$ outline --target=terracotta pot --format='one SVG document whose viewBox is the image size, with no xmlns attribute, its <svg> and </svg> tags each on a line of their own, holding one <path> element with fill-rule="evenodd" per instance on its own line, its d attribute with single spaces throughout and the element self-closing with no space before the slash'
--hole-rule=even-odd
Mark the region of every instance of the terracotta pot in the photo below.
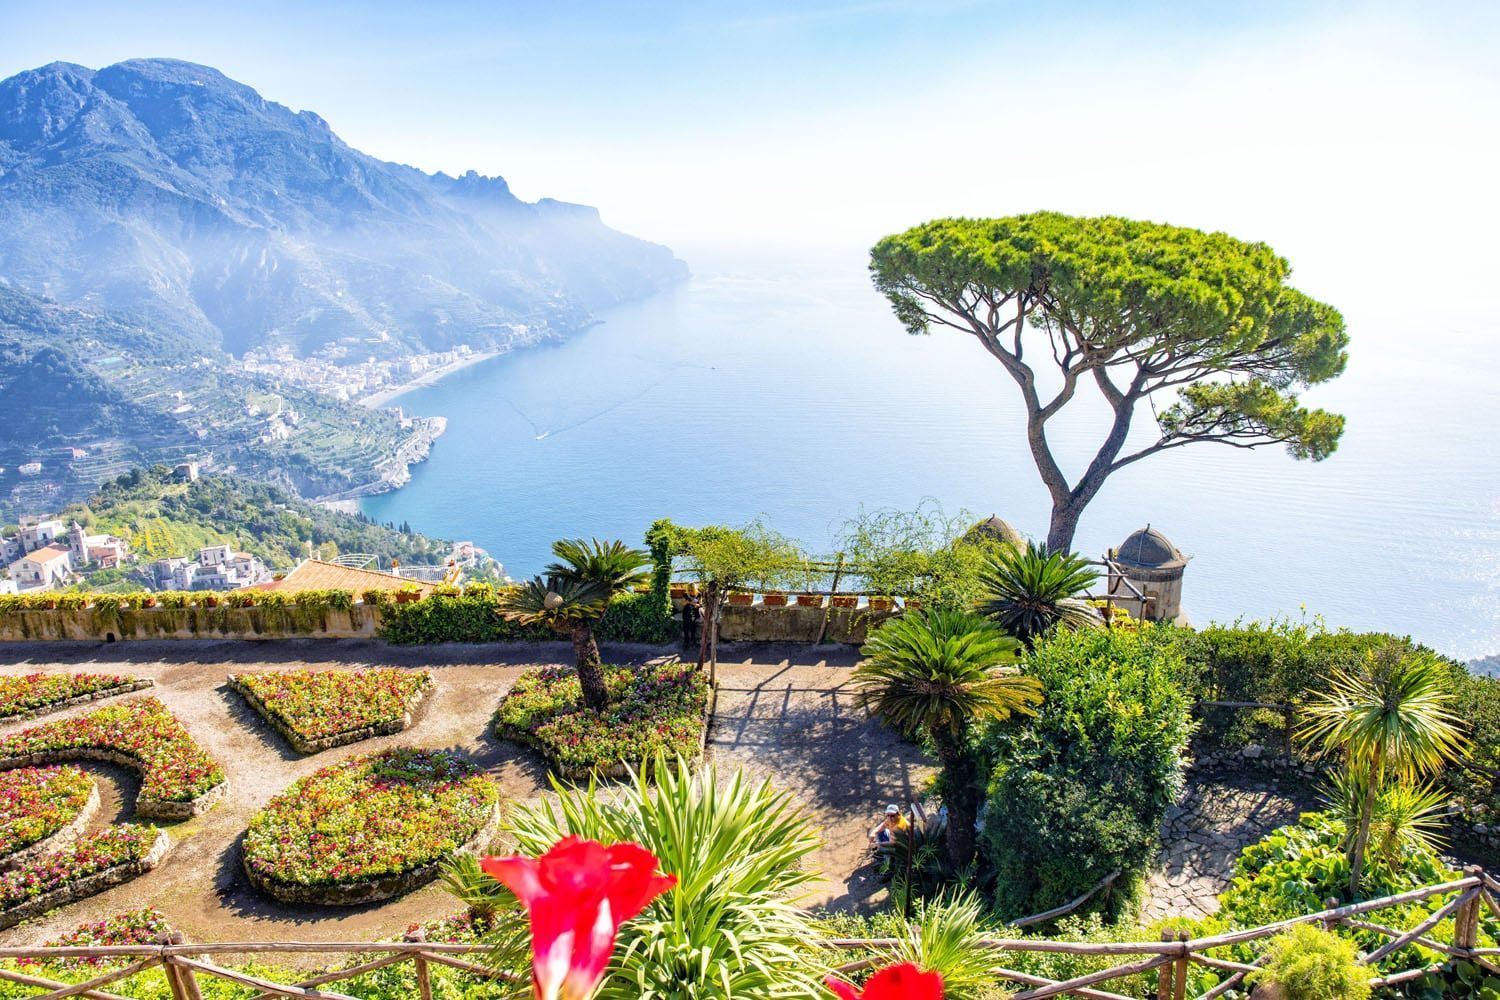
<svg viewBox="0 0 1500 1000">
<path fill-rule="evenodd" d="M 421 594 L 416 592 L 397 591 L 395 594 L 395 601 L 400 604 L 409 603 L 413 603 L 421 599 Z"/>
<path fill-rule="evenodd" d="M 754 595 L 749 593 L 733 592 L 728 595 L 728 604 L 738 606 L 747 606 L 752 604 L 754 599 Z"/>
<path fill-rule="evenodd" d="M 858 603 L 858 597 L 853 595 L 836 595 L 831 597 L 831 605 L 835 608 L 851 609 L 857 607 Z"/>
<path fill-rule="evenodd" d="M 776 593 L 763 595 L 762 602 L 765 606 L 782 607 L 786 606 L 788 602 L 787 595 Z"/>
<path fill-rule="evenodd" d="M 914 611 L 921 610 L 922 606 L 921 600 L 914 598 L 908 598 L 903 601 L 903 609 Z"/>
<path fill-rule="evenodd" d="M 42 608 L 46 610 L 55 610 L 58 606 L 58 602 L 55 600 L 46 600 L 42 602 Z"/>
<path fill-rule="evenodd" d="M 144 608 L 154 608 L 157 603 L 155 598 L 147 598 L 142 602 Z"/>
<path fill-rule="evenodd" d="M 211 608 L 217 607 L 219 601 L 217 597 L 209 596 L 204 598 L 203 602 L 204 606 Z"/>
<path fill-rule="evenodd" d="M 821 608 L 823 604 L 823 595 L 815 594 L 798 594 L 796 600 L 797 606 L 804 607 Z"/>
<path fill-rule="evenodd" d="M 688 588 L 684 585 L 672 584 L 669 591 L 671 599 L 685 599 L 688 595 Z"/>
<path fill-rule="evenodd" d="M 895 603 L 893 598 L 886 596 L 873 596 L 868 599 L 869 609 L 873 611 L 888 611 L 893 609 Z"/>
</svg>

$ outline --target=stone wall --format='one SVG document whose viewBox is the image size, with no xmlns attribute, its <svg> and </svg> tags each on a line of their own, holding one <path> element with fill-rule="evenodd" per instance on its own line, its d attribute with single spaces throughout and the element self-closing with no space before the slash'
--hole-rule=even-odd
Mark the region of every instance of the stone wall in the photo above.
<svg viewBox="0 0 1500 1000">
<path fill-rule="evenodd" d="M 94 641 L 181 639 L 274 639 L 298 637 L 339 638 L 374 638 L 378 621 L 378 611 L 358 605 L 346 611 L 328 609 L 306 612 L 294 607 L 259 606 L 244 608 L 217 607 L 173 608 L 108 608 L 20 610 L 0 614 L 0 641 L 44 641 L 67 640 Z"/>
<path fill-rule="evenodd" d="M 792 605 L 775 606 L 758 603 L 749 605 L 728 605 L 720 618 L 720 641 L 758 641 L 812 643 L 818 641 L 820 634 L 823 642 L 859 645 L 864 642 L 871 626 L 899 614 L 894 610 L 873 611 L 867 607 L 851 608 L 815 608 Z M 825 615 L 827 622 L 826 632 L 824 628 Z"/>
</svg>

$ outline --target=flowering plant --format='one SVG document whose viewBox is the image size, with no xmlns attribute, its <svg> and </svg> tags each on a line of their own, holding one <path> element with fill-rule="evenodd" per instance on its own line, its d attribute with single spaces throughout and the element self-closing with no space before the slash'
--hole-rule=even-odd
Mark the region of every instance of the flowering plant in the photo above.
<svg viewBox="0 0 1500 1000">
<path fill-rule="evenodd" d="M 535 746 L 565 772 L 606 768 L 622 762 L 637 766 L 656 758 L 697 757 L 701 749 L 705 726 L 708 693 L 706 681 L 697 670 L 674 664 L 637 668 L 605 667 L 610 706 L 602 713 L 583 708 L 579 680 L 572 669 L 546 668 L 522 673 L 503 700 L 494 719 L 496 734 Z"/>
<path fill-rule="evenodd" d="M 306 886 L 351 884 L 432 864 L 473 838 L 493 818 L 498 800 L 498 789 L 476 766 L 449 752 L 400 748 L 338 762 L 295 782 L 251 819 L 244 843 L 245 864 L 255 874 L 272 881 Z"/>
<path fill-rule="evenodd" d="M 433 685 L 430 672 L 382 668 L 350 671 L 285 671 L 239 675 L 231 680 L 254 696 L 253 704 L 305 741 L 321 740 L 379 726 L 399 723 Z"/>
<path fill-rule="evenodd" d="M 154 827 L 123 824 L 108 827 L 59 850 L 30 860 L 13 870 L 0 875 L 0 911 L 9 910 L 27 901 L 111 868 L 142 860 L 154 844 L 159 831 Z"/>
<path fill-rule="evenodd" d="M 676 876 L 657 873 L 658 859 L 639 844 L 621 843 L 606 847 L 596 841 L 569 836 L 538 857 L 483 858 L 480 866 L 511 889 L 527 910 L 532 936 L 534 990 L 537 1000 L 588 1000 L 603 977 L 621 924 L 639 914 L 650 901 L 677 884 Z"/>
<path fill-rule="evenodd" d="M 0 859 L 46 839 L 73 822 L 87 803 L 94 787 L 93 780 L 80 769 L 72 767 L 44 767 L 40 768 L 18 768 L 0 772 Z"/>
<path fill-rule="evenodd" d="M 878 971 L 867 980 L 861 990 L 831 975 L 826 981 L 829 989 L 842 1000 L 943 1000 L 943 978 L 938 972 L 925 972 L 916 965 L 908 962 L 888 966 Z"/>
<path fill-rule="evenodd" d="M 0 676 L 0 718 L 6 718 L 59 706 L 73 698 L 98 694 L 115 689 L 129 689 L 140 683 L 140 679 L 133 676 L 80 673 L 76 674 L 37 674 Z"/>
<path fill-rule="evenodd" d="M 33 727 L 0 739 L 0 760 L 34 754 L 58 754 L 74 750 L 115 751 L 136 762 L 143 775 L 141 798 L 176 802 L 191 801 L 224 782 L 224 774 L 218 763 L 199 746 L 177 719 L 156 698 L 145 697 L 103 707 L 90 713 Z"/>
<path fill-rule="evenodd" d="M 112 915 L 101 920 L 80 924 L 73 930 L 45 943 L 44 947 L 73 947 L 143 945 L 155 943 L 159 934 L 171 928 L 163 914 L 152 906 L 139 910 Z M 83 965 L 121 964 L 129 959 L 108 959 L 95 957 L 55 960 L 64 967 Z M 22 964 L 37 964 L 34 959 L 21 959 Z"/>
</svg>

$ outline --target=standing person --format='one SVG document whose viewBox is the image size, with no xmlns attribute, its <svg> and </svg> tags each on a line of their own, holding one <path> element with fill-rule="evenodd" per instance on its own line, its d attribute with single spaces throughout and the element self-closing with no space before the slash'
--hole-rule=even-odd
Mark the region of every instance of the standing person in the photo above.
<svg viewBox="0 0 1500 1000">
<path fill-rule="evenodd" d="M 701 606 L 696 595 L 690 593 L 686 598 L 681 612 L 682 624 L 682 644 L 685 649 L 692 649 L 698 645 L 700 637 L 701 613 Z"/>
</svg>

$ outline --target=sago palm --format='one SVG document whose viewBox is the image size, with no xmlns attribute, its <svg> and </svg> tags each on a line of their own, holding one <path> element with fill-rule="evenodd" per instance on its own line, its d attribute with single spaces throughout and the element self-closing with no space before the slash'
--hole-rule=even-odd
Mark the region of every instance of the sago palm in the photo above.
<svg viewBox="0 0 1500 1000">
<path fill-rule="evenodd" d="M 1350 851 L 1350 894 L 1358 895 L 1377 797 L 1389 778 L 1409 784 L 1438 771 L 1444 763 L 1458 758 L 1466 745 L 1459 719 L 1448 709 L 1452 701 L 1446 668 L 1430 655 L 1410 651 L 1395 642 L 1369 652 L 1357 671 L 1336 670 L 1330 691 L 1317 694 L 1304 710 L 1304 722 L 1298 733 L 1299 741 L 1325 754 L 1343 753 L 1347 770 L 1364 784 Z"/>
<path fill-rule="evenodd" d="M 507 619 L 523 624 L 541 624 L 570 637 L 574 649 L 575 663 L 585 706 L 596 711 L 603 711 L 608 706 L 608 695 L 598 649 L 593 634 L 593 627 L 607 607 L 610 595 L 608 589 L 593 583 L 554 577 L 537 577 L 501 594 L 498 604 L 499 613 Z"/>
<path fill-rule="evenodd" d="M 943 768 L 949 812 L 948 851 L 955 866 L 963 867 L 973 858 L 979 791 L 966 741 L 973 725 L 1008 718 L 1014 713 L 1031 715 L 1042 700 L 1040 681 L 1019 674 L 1014 667 L 1022 655 L 1021 643 L 990 623 L 971 614 L 937 609 L 892 620 L 877 630 L 861 649 L 866 658 L 853 674 L 864 710 L 910 735 L 921 733 L 929 738 Z"/>
<path fill-rule="evenodd" d="M 1094 627 L 1102 623 L 1098 611 L 1078 596 L 1086 592 L 1098 576 L 1079 555 L 1063 551 L 1050 551 L 1032 542 L 1023 549 L 1007 545 L 988 559 L 980 578 L 984 593 L 976 609 L 1030 647 L 1038 637 L 1058 623 L 1079 627 Z"/>
<path fill-rule="evenodd" d="M 633 586 L 649 582 L 651 557 L 647 552 L 627 546 L 619 540 L 603 542 L 597 539 L 566 539 L 553 542 L 552 551 L 557 561 L 547 567 L 546 574 L 562 579 L 596 584 L 607 589 L 612 598 Z"/>
</svg>

